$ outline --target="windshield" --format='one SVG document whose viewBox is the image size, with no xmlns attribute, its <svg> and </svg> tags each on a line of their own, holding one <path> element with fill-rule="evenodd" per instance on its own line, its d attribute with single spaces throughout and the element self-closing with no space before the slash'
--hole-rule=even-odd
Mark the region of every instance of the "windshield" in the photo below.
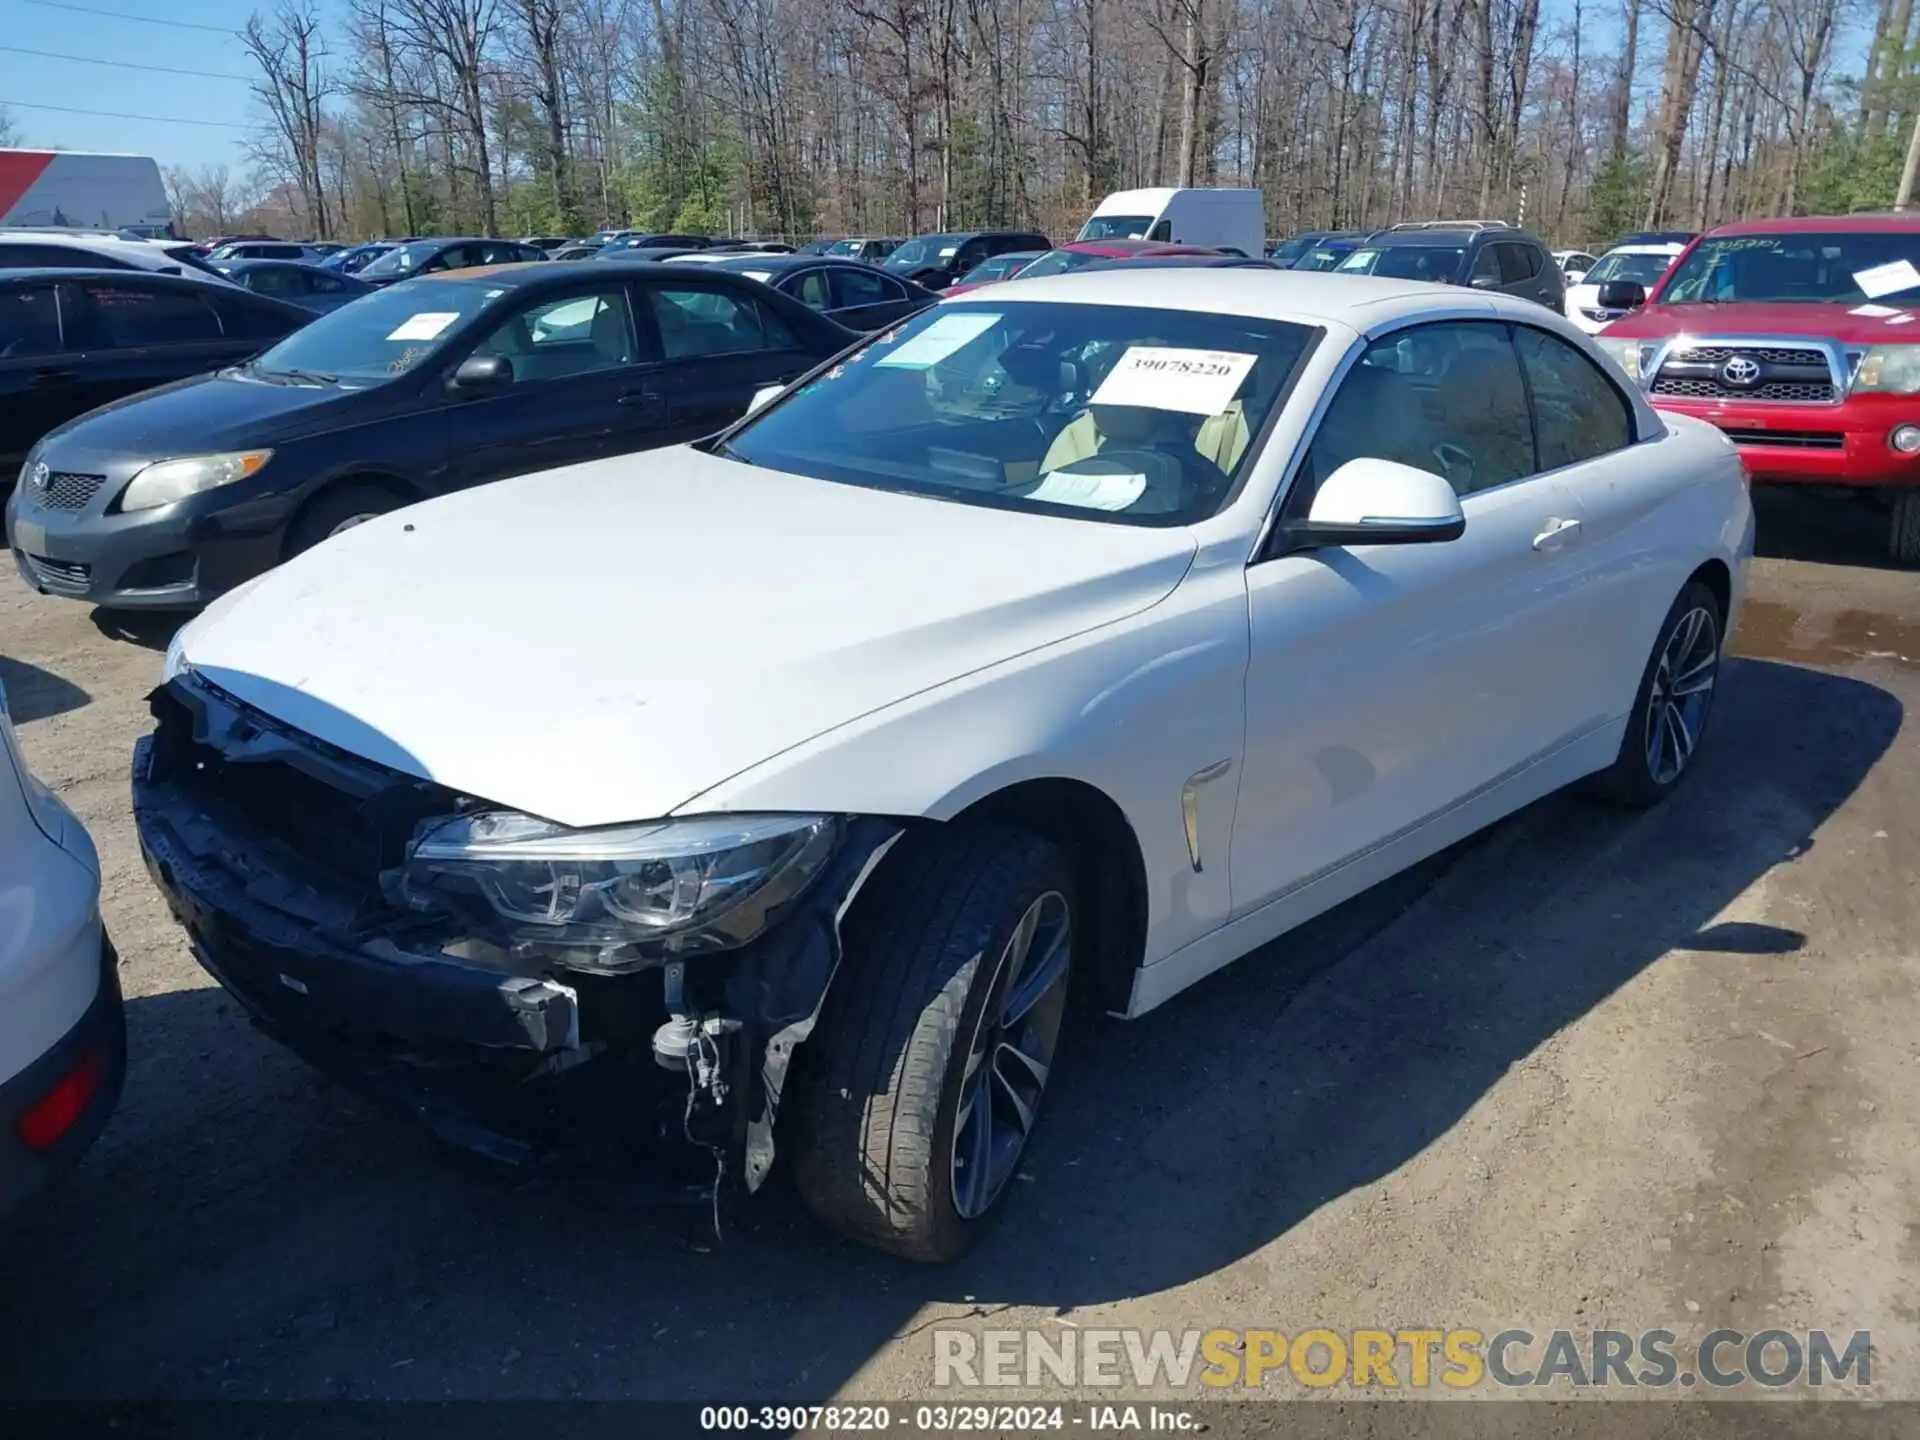
<svg viewBox="0 0 1920 1440">
<path fill-rule="evenodd" d="M 1611 281 L 1635 282 L 1649 289 L 1664 274 L 1679 251 L 1662 254 L 1612 252 L 1602 257 L 1584 276 L 1584 284 L 1595 285 Z"/>
<path fill-rule="evenodd" d="M 1342 259 L 1353 253 L 1350 247 L 1317 247 L 1308 251 L 1292 264 L 1291 268 L 1303 271 L 1330 271 L 1339 266 Z"/>
<path fill-rule="evenodd" d="M 1020 278 L 1038 278 L 1065 273 L 1112 258 L 1101 254 L 1057 249 L 1047 252 L 1024 267 L 1020 273 Z"/>
<path fill-rule="evenodd" d="M 443 338 L 479 313 L 488 303 L 488 292 L 479 285 L 429 278 L 374 290 L 310 322 L 255 359 L 250 369 L 268 375 L 294 372 L 363 384 L 384 382 L 412 369 L 440 348 Z"/>
<path fill-rule="evenodd" d="M 1282 265 L 1289 265 L 1300 257 L 1311 247 L 1313 242 L 1304 238 L 1297 238 L 1288 240 L 1274 247 L 1269 253 L 1269 258 Z"/>
<path fill-rule="evenodd" d="M 1007 277 L 1016 271 L 1020 271 L 1030 257 L 1017 254 L 1009 254 L 991 258 L 972 268 L 962 278 L 962 283 L 979 284 Z"/>
<path fill-rule="evenodd" d="M 1085 225 L 1077 238 L 1081 240 L 1092 240 L 1122 238 L 1144 238 L 1158 217 L 1149 215 L 1127 216 L 1109 216 L 1094 216 Z"/>
<path fill-rule="evenodd" d="M 375 278 L 406 273 L 423 264 L 435 254 L 438 247 L 430 243 L 397 246 L 366 265 L 360 273 Z"/>
<path fill-rule="evenodd" d="M 1301 324 L 1228 315 L 1127 307 L 984 301 L 943 305 L 921 313 L 760 413 L 727 441 L 721 453 L 746 463 L 818 479 L 996 507 L 1110 522 L 1165 526 L 1192 523 L 1216 512 L 1230 497 L 1257 449 L 1254 442 L 1318 332 Z"/>
<path fill-rule="evenodd" d="M 1460 247 L 1416 245 L 1409 246 L 1365 247 L 1354 251 L 1336 266 L 1341 273 L 1361 273 L 1393 278 L 1444 283 L 1453 281 L 1458 273 L 1464 250 Z"/>
<path fill-rule="evenodd" d="M 856 256 L 861 254 L 869 241 L 857 238 L 838 240 L 827 247 L 823 253 L 829 256 Z"/>
<path fill-rule="evenodd" d="M 1909 232 L 1791 234 L 1740 236 L 1701 240 L 1676 267 L 1657 297 L 1662 303 L 1782 302 L 1787 303 L 1858 303 L 1920 292 L 1920 230 Z"/>
<path fill-rule="evenodd" d="M 958 235 L 949 234 L 922 237 L 907 241 L 894 250 L 885 263 L 885 268 L 898 268 L 939 263 L 951 260 L 964 237 Z"/>
</svg>

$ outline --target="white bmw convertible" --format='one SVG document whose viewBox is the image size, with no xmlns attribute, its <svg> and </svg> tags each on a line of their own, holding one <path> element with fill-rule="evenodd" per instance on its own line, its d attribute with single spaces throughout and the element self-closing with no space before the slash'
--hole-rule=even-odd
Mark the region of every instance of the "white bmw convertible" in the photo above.
<svg viewBox="0 0 1920 1440">
<path fill-rule="evenodd" d="M 1564 317 L 1502 295 L 1346 276 L 1194 268 L 1013 281 L 928 310 L 823 367 L 714 440 L 504 481 L 372 520 L 214 603 L 175 643 L 135 765 L 135 804 L 146 861 L 205 966 L 283 1043 L 473 1152 L 528 1165 L 593 1138 L 714 1155 L 725 1186 L 757 1189 L 779 1151 L 810 1208 L 838 1229 L 916 1259 L 955 1257 L 999 1210 L 1044 1100 L 1070 995 L 1129 1018 L 1379 880 L 1573 781 L 1631 805 L 1656 803 L 1683 781 L 1699 750 L 1754 537 L 1748 495 L 1733 447 L 1709 425 L 1658 413 Z"/>
</svg>

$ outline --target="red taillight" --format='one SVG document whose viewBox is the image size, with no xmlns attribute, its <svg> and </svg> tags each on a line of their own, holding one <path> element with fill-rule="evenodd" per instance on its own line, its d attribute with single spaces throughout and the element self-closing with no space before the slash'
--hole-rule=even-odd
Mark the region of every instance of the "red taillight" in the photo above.
<svg viewBox="0 0 1920 1440">
<path fill-rule="evenodd" d="M 98 1088 L 104 1068 L 101 1056 L 90 1051 L 51 1091 L 16 1119 L 16 1130 L 26 1145 L 35 1150 L 45 1150 L 57 1143 L 82 1117 Z"/>
</svg>

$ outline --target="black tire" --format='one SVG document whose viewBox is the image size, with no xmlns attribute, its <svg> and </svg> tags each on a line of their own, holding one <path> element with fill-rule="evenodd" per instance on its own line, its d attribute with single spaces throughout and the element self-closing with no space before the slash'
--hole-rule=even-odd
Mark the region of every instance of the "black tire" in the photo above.
<svg viewBox="0 0 1920 1440">
<path fill-rule="evenodd" d="M 1889 554 L 1894 563 L 1904 568 L 1920 568 L 1920 490 L 1902 489 L 1894 492 L 1889 524 Z"/>
<path fill-rule="evenodd" d="M 1650 807 L 1665 798 L 1691 770 L 1711 711 L 1712 692 L 1717 684 L 1719 659 L 1724 645 L 1723 617 L 1719 600 L 1711 588 L 1695 579 L 1684 588 L 1663 620 L 1633 703 L 1619 753 L 1612 765 L 1592 778 L 1592 790 L 1606 800 L 1638 808 Z M 1655 742 L 1672 748 L 1676 733 L 1690 737 L 1678 768 L 1669 773 L 1657 768 Z M 1701 611 L 1711 631 L 1688 640 L 1679 633 Z M 1697 685 L 1704 675 L 1706 688 L 1677 696 L 1667 692 L 1677 670 L 1688 686 Z M 1662 716 L 1656 709 L 1681 713 L 1680 730 L 1658 730 Z M 1695 696 L 1701 703 L 1687 713 Z M 1677 660 L 1669 652 L 1684 648 Z M 1694 668 L 1706 663 L 1704 672 Z"/>
<path fill-rule="evenodd" d="M 972 1215 L 963 1214 L 956 1192 L 955 1131 L 983 1018 L 1005 1007 L 1008 944 L 1027 912 L 1062 902 L 1067 920 L 1058 1004 L 1063 1017 L 1075 939 L 1071 869 L 1059 847 L 1028 832 L 1001 824 L 964 824 L 905 836 L 848 916 L 843 959 L 825 1001 L 818 1026 L 799 1055 L 792 1156 L 796 1184 L 805 1205 L 820 1220 L 846 1236 L 918 1262 L 944 1262 L 959 1257 L 997 1217 L 1011 1188 L 1004 1180 Z M 976 1069 L 978 1097 L 992 1091 L 992 1077 Z M 1025 1140 L 1013 1149 L 1005 1178 L 1017 1171 Z"/>
<path fill-rule="evenodd" d="M 407 502 L 390 491 L 375 485 L 349 482 L 325 490 L 312 499 L 288 532 L 286 555 L 290 558 L 311 548 L 340 530 L 402 507 Z"/>
</svg>

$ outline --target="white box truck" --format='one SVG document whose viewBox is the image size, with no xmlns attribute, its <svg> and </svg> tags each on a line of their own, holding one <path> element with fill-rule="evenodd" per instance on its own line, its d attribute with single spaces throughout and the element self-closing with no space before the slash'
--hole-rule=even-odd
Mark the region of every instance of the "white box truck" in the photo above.
<svg viewBox="0 0 1920 1440">
<path fill-rule="evenodd" d="M 1076 238 L 1081 241 L 1128 238 L 1213 247 L 1255 257 L 1265 254 L 1266 228 L 1263 193 L 1258 189 L 1234 188 L 1159 188 L 1114 192 L 1101 201 Z"/>
<path fill-rule="evenodd" d="M 146 156 L 0 148 L 0 226 L 122 229 L 158 238 L 171 237 L 171 210 L 157 162 Z"/>
</svg>

